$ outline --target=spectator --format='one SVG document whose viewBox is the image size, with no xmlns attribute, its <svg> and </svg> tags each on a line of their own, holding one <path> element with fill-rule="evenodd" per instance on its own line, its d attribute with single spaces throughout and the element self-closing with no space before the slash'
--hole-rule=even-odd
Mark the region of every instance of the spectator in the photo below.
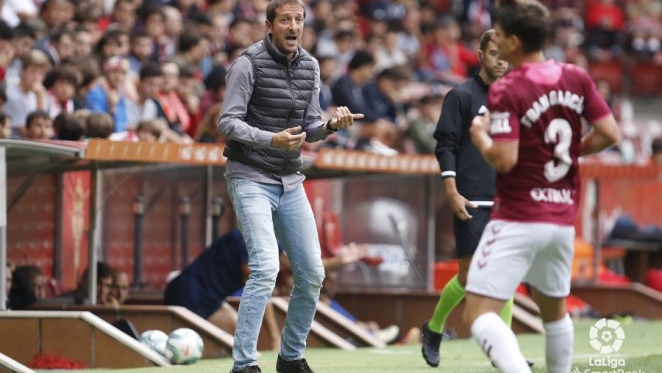
<svg viewBox="0 0 662 373">
<path fill-rule="evenodd" d="M 425 95 L 418 103 L 418 116 L 411 120 L 404 134 L 411 140 L 414 147 L 415 152 L 419 154 L 433 154 L 436 145 L 436 141 L 433 136 L 435 130 L 441 113 L 444 95 L 436 93 Z"/>
<path fill-rule="evenodd" d="M 152 54 L 149 59 L 155 62 L 164 62 L 168 57 L 165 52 L 165 47 L 168 39 L 165 35 L 165 30 L 164 23 L 165 17 L 160 6 L 155 5 L 145 1 L 139 11 L 141 24 L 150 39 Z"/>
<path fill-rule="evenodd" d="M 454 86 L 462 83 L 467 79 L 469 67 L 475 67 L 479 64 L 475 53 L 461 44 L 461 31 L 459 26 L 452 16 L 445 16 L 434 25 L 428 44 L 425 50 L 426 56 L 425 60 L 428 61 L 428 67 L 435 78 L 442 83 L 448 84 Z"/>
<path fill-rule="evenodd" d="M 66 26 L 72 21 L 74 13 L 74 5 L 67 0 L 45 0 L 42 4 L 39 10 L 39 18 L 44 22 L 49 33 Z"/>
<path fill-rule="evenodd" d="M 390 26 L 384 35 L 382 46 L 376 51 L 375 55 L 377 63 L 377 69 L 380 70 L 397 66 L 406 65 L 408 61 L 407 55 L 405 53 L 400 47 L 399 40 L 400 30 L 394 26 Z"/>
<path fill-rule="evenodd" d="M 124 87 L 126 74 L 128 70 L 128 62 L 125 58 L 118 56 L 113 56 L 104 61 L 103 68 L 104 78 L 93 88 L 88 93 L 86 99 L 86 107 L 93 111 L 109 113 L 113 116 L 114 126 L 114 132 L 122 132 L 127 130 L 129 125 L 129 118 L 127 108 L 128 98 Z"/>
<path fill-rule="evenodd" d="M 49 73 L 52 84 L 48 93 L 49 103 L 50 109 L 49 113 L 51 117 L 55 117 L 61 113 L 68 113 L 70 114 L 77 110 L 82 108 L 82 104 L 74 100 L 79 81 L 79 76 L 76 71 L 69 67 L 61 66 Z"/>
<path fill-rule="evenodd" d="M 25 55 L 29 53 L 34 47 L 36 40 L 36 34 L 33 28 L 26 23 L 23 22 L 14 28 L 12 33 L 13 35 L 12 43 L 14 56 L 7 67 L 6 80 L 9 81 L 14 82 L 19 80 L 22 68 L 22 61 Z"/>
<path fill-rule="evenodd" d="M 209 109 L 200 123 L 195 140 L 199 142 L 210 143 L 224 143 L 226 142 L 225 138 L 218 129 L 218 122 L 222 108 L 222 103 L 218 103 Z"/>
<path fill-rule="evenodd" d="M 150 120 L 142 120 L 137 123 L 135 131 L 137 140 L 140 142 L 160 142 L 165 128 L 165 124 L 162 120 L 156 119 Z"/>
<path fill-rule="evenodd" d="M 0 139 L 7 139 L 11 138 L 12 131 L 11 124 L 11 118 L 6 114 L 4 112 L 0 111 Z"/>
<path fill-rule="evenodd" d="M 191 116 L 177 91 L 177 87 L 179 83 L 179 69 L 178 65 L 172 62 L 163 63 L 161 67 L 163 74 L 163 83 L 162 88 L 158 95 L 158 102 L 161 107 L 170 128 L 175 128 L 189 135 L 195 135 Z"/>
<path fill-rule="evenodd" d="M 101 61 L 107 61 L 110 57 L 117 56 L 121 56 L 125 54 L 124 51 L 123 40 L 128 34 L 120 29 L 110 29 L 105 32 L 98 41 L 95 46 L 95 54 L 99 59 Z"/>
<path fill-rule="evenodd" d="M 201 32 L 197 28 L 189 26 L 184 31 L 180 37 L 179 40 L 177 53 L 171 57 L 171 61 L 177 63 L 182 68 L 191 68 L 195 73 L 197 79 L 201 80 L 203 76 L 201 68 L 201 64 L 208 52 L 208 41 Z"/>
<path fill-rule="evenodd" d="M 46 285 L 47 281 L 42 271 L 39 267 L 32 265 L 18 266 L 14 272 L 20 272 L 30 285 L 35 296 L 36 300 L 42 299 L 46 297 Z"/>
<path fill-rule="evenodd" d="M 202 90 L 199 80 L 195 76 L 195 72 L 193 69 L 179 66 L 179 72 L 178 83 L 176 87 L 177 94 L 181 99 L 191 119 L 191 125 L 189 128 L 191 132 L 196 131 L 201 117 L 204 115 L 201 109 L 201 100 L 200 98 Z"/>
<path fill-rule="evenodd" d="M 72 141 L 82 141 L 85 135 L 85 122 L 74 114 L 62 113 L 55 117 L 53 123 L 55 138 L 59 140 Z"/>
<path fill-rule="evenodd" d="M 97 284 L 96 301 L 96 305 L 117 305 L 117 300 L 113 298 L 111 292 L 113 281 L 113 270 L 109 265 L 99 260 L 96 265 Z M 89 273 L 89 268 L 86 268 L 81 277 L 75 290 L 66 292 L 60 296 L 64 298 L 71 298 L 75 304 L 90 304 L 88 297 Z"/>
<path fill-rule="evenodd" d="M 129 129 L 135 128 L 136 124 L 142 120 L 151 120 L 159 118 L 164 118 L 162 109 L 157 100 L 158 95 L 163 85 L 163 72 L 159 64 L 154 62 L 144 63 L 141 69 L 137 90 L 138 95 L 137 100 L 127 100 L 127 120 Z"/>
<path fill-rule="evenodd" d="M 335 106 L 347 106 L 350 111 L 364 113 L 365 117 L 361 123 L 357 123 L 358 135 L 350 135 L 348 130 L 341 130 L 336 134 L 338 145 L 348 148 L 354 148 L 358 140 L 364 140 L 376 132 L 374 128 L 379 126 L 376 122 L 378 118 L 370 111 L 362 90 L 363 86 L 369 82 L 374 78 L 374 73 L 375 61 L 373 56 L 369 53 L 365 51 L 357 51 L 348 64 L 348 73 L 337 80 L 332 87 L 332 101 Z"/>
<path fill-rule="evenodd" d="M 133 0 L 115 0 L 110 15 L 101 21 L 103 30 L 112 25 L 125 32 L 129 32 L 133 30 L 136 22 L 136 6 L 137 2 Z"/>
<path fill-rule="evenodd" d="M 89 57 L 92 53 L 95 39 L 93 33 L 87 27 L 83 26 L 78 26 L 74 32 L 74 46 L 73 57 L 77 60 Z"/>
<path fill-rule="evenodd" d="M 226 69 L 220 65 L 213 68 L 209 75 L 204 80 L 205 90 L 200 99 L 200 114 L 204 116 L 209 109 L 218 102 L 223 102 L 226 89 Z"/>
<path fill-rule="evenodd" d="M 625 17 L 623 9 L 613 0 L 600 0 L 588 6 L 585 13 L 585 24 L 588 37 L 587 40 L 588 47 L 596 49 L 592 54 L 597 57 L 601 57 L 606 52 L 608 56 L 615 56 L 620 53 L 622 46 L 621 36 L 625 26 Z"/>
<path fill-rule="evenodd" d="M 53 31 L 47 41 L 39 49 L 43 51 L 49 58 L 51 65 L 58 66 L 62 63 L 62 61 L 70 58 L 74 56 L 75 48 L 74 46 L 75 34 L 68 29 L 63 27 Z"/>
<path fill-rule="evenodd" d="M 111 296 L 117 300 L 118 304 L 125 304 L 129 297 L 129 293 L 131 288 L 129 276 L 126 272 L 119 270 L 115 270 L 113 274 L 113 281 L 112 285 Z"/>
<path fill-rule="evenodd" d="M 32 140 L 47 140 L 52 138 L 54 134 L 53 129 L 53 122 L 48 113 L 42 110 L 37 110 L 28 114 L 23 131 L 23 137 Z"/>
<path fill-rule="evenodd" d="M 23 310 L 27 309 L 37 301 L 37 298 L 30 282 L 26 277 L 24 273 L 20 271 L 17 271 L 15 265 L 11 262 L 7 262 L 7 289 L 8 293 L 7 302 L 7 309 L 19 310 Z"/>
<path fill-rule="evenodd" d="M 9 82 L 6 88 L 7 100 L 1 109 L 12 118 L 12 126 L 14 135 L 18 135 L 21 129 L 25 124 L 28 113 L 37 110 L 42 110 L 48 112 L 50 108 L 46 90 L 42 83 L 46 73 L 50 65 L 48 58 L 43 52 L 36 50 L 32 50 L 23 58 L 22 65 L 21 76 L 19 81 L 14 83 Z"/>
<path fill-rule="evenodd" d="M 143 63 L 150 60 L 154 53 L 154 46 L 151 38 L 148 32 L 141 28 L 132 31 L 130 35 L 130 52 L 128 58 L 130 71 L 137 75 L 139 74 Z"/>
<path fill-rule="evenodd" d="M 114 130 L 113 118 L 109 114 L 97 112 L 98 113 L 92 113 L 87 117 L 86 122 L 86 136 L 89 138 L 93 138 L 108 139 L 112 134 Z"/>
</svg>

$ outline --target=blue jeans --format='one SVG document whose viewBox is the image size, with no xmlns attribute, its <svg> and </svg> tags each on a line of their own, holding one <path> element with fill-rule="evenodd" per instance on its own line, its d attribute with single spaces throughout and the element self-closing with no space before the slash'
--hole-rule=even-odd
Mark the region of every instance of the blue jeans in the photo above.
<svg viewBox="0 0 662 373">
<path fill-rule="evenodd" d="M 267 303 L 271 296 L 279 269 L 278 239 L 287 254 L 293 270 L 294 284 L 281 337 L 281 357 L 288 361 L 303 358 L 306 341 L 316 309 L 324 275 L 319 240 L 312 210 L 302 184 L 291 192 L 284 192 L 282 185 L 261 183 L 245 179 L 229 177 L 227 181 L 228 190 L 240 228 L 246 242 L 249 259 L 250 274 L 241 299 L 233 348 L 234 370 L 240 370 L 249 365 L 256 365 L 257 341 Z"/>
</svg>

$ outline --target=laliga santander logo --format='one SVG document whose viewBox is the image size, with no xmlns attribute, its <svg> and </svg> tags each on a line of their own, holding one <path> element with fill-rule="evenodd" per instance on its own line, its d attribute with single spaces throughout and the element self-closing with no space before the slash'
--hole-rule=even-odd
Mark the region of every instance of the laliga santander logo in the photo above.
<svg viewBox="0 0 662 373">
<path fill-rule="evenodd" d="M 595 350 L 602 354 L 607 354 L 616 352 L 621 348 L 625 338 L 625 334 L 619 322 L 603 318 L 599 320 L 591 327 L 589 332 L 590 344 Z"/>
</svg>

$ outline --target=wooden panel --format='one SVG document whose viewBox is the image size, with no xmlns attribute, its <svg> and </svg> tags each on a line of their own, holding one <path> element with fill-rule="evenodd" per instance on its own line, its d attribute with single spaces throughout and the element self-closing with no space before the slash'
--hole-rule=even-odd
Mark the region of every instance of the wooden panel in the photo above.
<svg viewBox="0 0 662 373">
<path fill-rule="evenodd" d="M 0 318 L 0 334 L 3 338 L 0 338 L 0 351 L 20 363 L 26 365 L 35 355 L 38 351 L 39 346 L 38 339 L 38 320 L 34 319 L 22 319 Z"/>
<path fill-rule="evenodd" d="M 154 366 L 142 356 L 133 350 L 123 345 L 99 330 L 95 330 L 93 340 L 94 340 L 95 354 L 94 368 L 112 367 L 113 369 L 132 368 L 143 366 Z"/>
<path fill-rule="evenodd" d="M 41 322 L 42 353 L 48 352 L 63 356 L 68 359 L 82 362 L 88 366 L 92 366 L 93 362 L 92 337 L 92 327 L 81 320 L 77 319 L 42 319 Z"/>
</svg>

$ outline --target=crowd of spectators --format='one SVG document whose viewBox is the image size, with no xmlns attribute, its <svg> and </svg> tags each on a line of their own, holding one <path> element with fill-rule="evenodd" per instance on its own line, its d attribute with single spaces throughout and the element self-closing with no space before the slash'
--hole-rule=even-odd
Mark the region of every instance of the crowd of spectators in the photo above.
<svg viewBox="0 0 662 373">
<path fill-rule="evenodd" d="M 225 71 L 245 47 L 261 39 L 265 33 L 264 16 L 267 0 L 0 0 L 2 19 L 0 23 L 0 137 L 81 141 L 90 138 L 136 141 L 203 142 L 225 142 L 216 127 L 225 92 Z M 318 145 L 367 150 L 385 154 L 433 152 L 430 137 L 439 114 L 432 106 L 439 106 L 445 92 L 475 74 L 478 63 L 476 52 L 478 37 L 491 25 L 490 14 L 496 0 L 305 0 L 307 15 L 302 46 L 319 59 L 321 71 L 321 105 L 329 118 L 337 105 L 347 106 L 354 112 L 363 112 L 367 117 L 351 130 L 338 132 L 331 141 Z M 549 58 L 581 65 L 627 56 L 662 65 L 662 3 L 656 0 L 541 0 L 551 9 L 554 24 L 546 54 Z"/>
</svg>

